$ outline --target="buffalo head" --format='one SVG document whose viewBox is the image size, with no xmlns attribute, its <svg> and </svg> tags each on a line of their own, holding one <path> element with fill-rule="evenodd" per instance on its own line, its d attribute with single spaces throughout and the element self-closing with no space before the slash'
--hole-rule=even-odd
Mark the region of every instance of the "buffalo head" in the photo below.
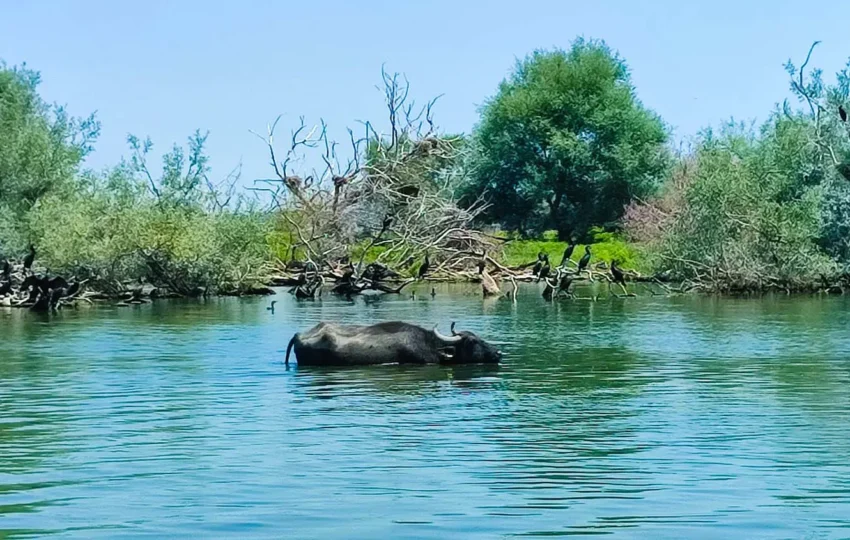
<svg viewBox="0 0 850 540">
<path fill-rule="evenodd" d="M 443 363 L 498 363 L 502 355 L 500 351 L 471 332 L 467 331 L 455 332 L 455 323 L 451 323 L 452 335 L 448 336 L 442 335 L 435 326 L 433 332 L 441 346 L 440 353 Z"/>
</svg>

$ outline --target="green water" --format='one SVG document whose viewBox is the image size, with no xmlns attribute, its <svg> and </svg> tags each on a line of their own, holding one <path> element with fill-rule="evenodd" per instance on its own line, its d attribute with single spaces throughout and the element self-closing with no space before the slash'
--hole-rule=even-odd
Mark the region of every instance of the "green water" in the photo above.
<svg viewBox="0 0 850 540">
<path fill-rule="evenodd" d="M 611 533 L 619 538 L 838 538 L 850 536 L 850 298 L 778 298 L 758 300 L 637 298 L 547 304 L 530 285 L 517 301 L 483 301 L 470 289 L 446 286 L 432 300 L 424 287 L 416 298 L 298 301 L 279 293 L 276 313 L 267 312 L 268 298 L 156 303 L 139 307 L 69 310 L 51 318 L 0 308 L 0 537 L 59 536 L 75 537 L 460 538 Z M 285 369 L 281 359 L 290 335 L 321 320 L 364 323 L 391 318 L 447 328 L 451 320 L 499 345 L 506 355 L 502 367 L 423 368 L 383 366 L 347 370 Z"/>
</svg>

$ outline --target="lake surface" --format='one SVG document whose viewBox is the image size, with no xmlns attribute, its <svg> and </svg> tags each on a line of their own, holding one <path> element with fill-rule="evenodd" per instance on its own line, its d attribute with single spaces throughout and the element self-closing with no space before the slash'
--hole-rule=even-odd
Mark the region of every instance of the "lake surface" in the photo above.
<svg viewBox="0 0 850 540">
<path fill-rule="evenodd" d="M 424 286 L 416 298 L 297 301 L 282 291 L 274 315 L 265 309 L 271 298 L 164 301 L 137 307 L 68 310 L 49 318 L 18 310 L 0 309 L 0 538 L 54 537 L 449 538 L 612 534 L 619 538 L 850 538 L 850 298 L 778 298 L 748 300 L 649 297 L 545 303 L 534 286 L 525 286 L 516 304 L 506 300 L 482 301 L 475 288 L 442 286 L 433 300 Z M 283 366 L 284 350 L 292 334 L 322 320 L 366 323 L 393 318 L 448 330 L 451 321 L 499 345 L 506 355 L 500 368 L 381 367 L 323 370 Z"/>
</svg>

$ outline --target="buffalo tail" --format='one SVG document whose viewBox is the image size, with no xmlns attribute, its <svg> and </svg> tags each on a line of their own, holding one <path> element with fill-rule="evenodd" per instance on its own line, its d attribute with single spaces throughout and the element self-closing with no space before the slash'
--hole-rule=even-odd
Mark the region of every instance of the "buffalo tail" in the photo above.
<svg viewBox="0 0 850 540">
<path fill-rule="evenodd" d="M 294 345 L 295 340 L 297 336 L 297 334 L 291 338 L 291 339 L 288 345 L 286 353 L 285 361 L 285 365 L 289 366 L 289 359 L 291 351 Z"/>
</svg>

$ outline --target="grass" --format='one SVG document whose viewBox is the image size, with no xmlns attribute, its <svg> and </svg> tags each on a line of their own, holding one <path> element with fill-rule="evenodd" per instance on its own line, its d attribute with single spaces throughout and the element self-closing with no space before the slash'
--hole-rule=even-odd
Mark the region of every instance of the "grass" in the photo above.
<svg viewBox="0 0 850 540">
<path fill-rule="evenodd" d="M 636 270 L 644 272 L 647 266 L 639 251 L 634 245 L 630 244 L 610 233 L 597 233 L 591 246 L 592 262 L 605 261 L 608 265 L 614 259 L 618 260 L 622 268 Z M 553 265 L 560 264 L 562 256 L 568 244 L 554 240 L 550 234 L 544 234 L 544 239 L 535 239 L 513 240 L 504 247 L 504 255 L 502 263 L 508 266 L 515 266 L 536 261 L 539 252 L 543 252 L 548 254 Z M 571 258 L 576 262 L 584 255 L 585 245 L 580 243 L 575 249 Z"/>
</svg>

